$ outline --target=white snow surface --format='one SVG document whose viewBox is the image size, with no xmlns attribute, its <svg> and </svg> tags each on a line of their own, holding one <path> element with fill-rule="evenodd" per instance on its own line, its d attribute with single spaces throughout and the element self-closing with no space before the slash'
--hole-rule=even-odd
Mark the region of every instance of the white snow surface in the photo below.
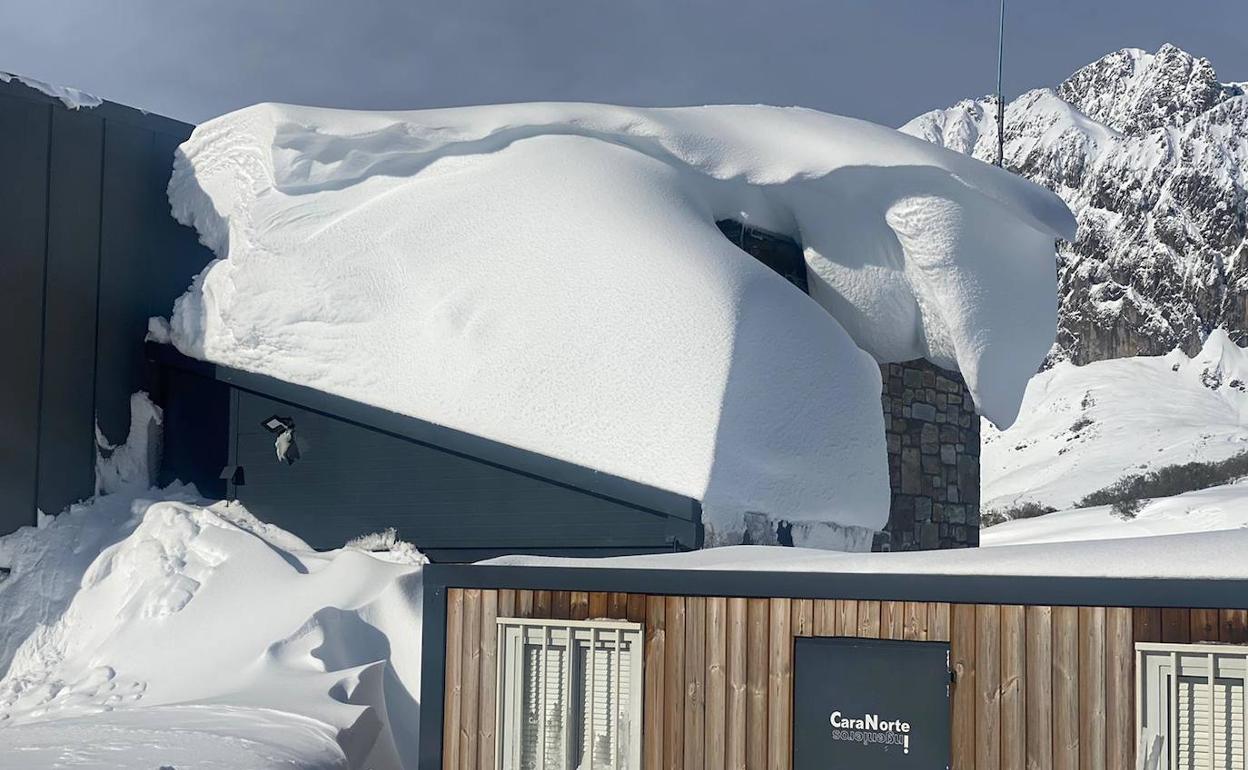
<svg viewBox="0 0 1248 770">
<path fill-rule="evenodd" d="M 1028 543 L 1052 543 L 1083 540 L 1104 540 L 1145 537 L 1197 532 L 1215 532 L 1248 528 L 1248 483 L 1242 480 L 1230 484 L 1144 501 L 1133 519 L 1124 519 L 1112 513 L 1108 505 L 1061 511 L 1034 518 L 1013 520 L 981 530 L 981 547 L 991 547 Z"/>
<path fill-rule="evenodd" d="M 985 420 L 981 461 L 983 509 L 990 510 L 1029 501 L 1061 509 L 1070 508 L 1085 495 L 1100 490 L 1124 476 L 1176 464 L 1222 460 L 1248 450 L 1248 351 L 1235 345 L 1224 330 L 1213 330 L 1199 353 L 1190 359 L 1179 350 L 1160 357 L 1135 357 L 1101 361 L 1078 367 L 1064 362 L 1036 375 L 1028 386 L 1019 418 L 1009 429 L 1000 432 Z"/>
<path fill-rule="evenodd" d="M 102 99 L 91 94 L 72 87 L 58 85 L 16 74 L 0 71 L 0 82 L 8 83 L 15 79 L 25 85 L 49 96 L 58 99 L 68 108 L 74 110 L 96 107 L 104 103 Z"/>
<path fill-rule="evenodd" d="M 562 567 L 762 571 L 822 573 L 1003 576 L 1046 576 L 1103 578 L 1248 579 L 1248 560 L 1242 557 L 1248 547 L 1248 529 L 1090 541 L 1013 545 L 985 548 L 927 551 L 872 553 L 839 553 L 820 550 L 771 546 L 739 546 L 684 553 L 590 559 L 523 556 L 504 557 L 484 563 L 520 566 L 558 566 Z"/>
<path fill-rule="evenodd" d="M 111 445 L 97 424 L 95 431 L 96 444 L 95 491 L 97 495 L 147 490 L 155 483 L 162 449 L 163 410 L 152 401 L 145 391 L 133 393 L 130 400 L 131 422 L 126 440 L 120 445 Z"/>
<path fill-rule="evenodd" d="M 0 585 L 0 766 L 17 757 L 19 767 L 365 768 L 391 770 L 416 764 L 420 669 L 420 555 L 409 548 L 371 554 L 352 548 L 317 553 L 290 534 L 258 521 L 238 504 L 203 502 L 187 487 L 109 495 L 70 508 L 38 528 L 24 528 L 0 539 L 0 565 L 13 571 Z"/>
<path fill-rule="evenodd" d="M 981 411 L 1003 425 L 1013 421 L 1025 383 L 1054 342 L 1054 238 L 1073 236 L 1074 218 L 1057 197 L 1011 174 L 883 127 L 803 109 L 754 106 L 642 109 L 584 104 L 523 104 L 411 112 L 358 112 L 261 104 L 206 122 L 182 146 L 168 190 L 173 210 L 219 257 L 176 304 L 171 320 L 172 342 L 188 355 L 302 384 L 699 499 L 712 542 L 739 542 L 746 511 L 803 524 L 800 543 L 844 546 L 887 520 L 888 492 L 877 361 L 924 358 L 962 371 Z M 714 225 L 727 217 L 801 239 L 814 302 L 732 245 Z"/>
</svg>

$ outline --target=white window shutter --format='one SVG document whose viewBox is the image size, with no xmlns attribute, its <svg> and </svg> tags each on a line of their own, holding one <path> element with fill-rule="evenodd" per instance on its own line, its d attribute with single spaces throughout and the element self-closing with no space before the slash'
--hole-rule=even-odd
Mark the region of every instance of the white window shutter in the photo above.
<svg viewBox="0 0 1248 770">
<path fill-rule="evenodd" d="M 1158 767 L 1168 770 L 1246 770 L 1246 686 L 1248 679 L 1248 648 L 1219 645 L 1168 645 L 1139 642 L 1137 712 L 1142 738 L 1165 739 L 1163 755 L 1156 758 Z"/>
<path fill-rule="evenodd" d="M 498 618 L 500 647 L 498 731 L 499 767 L 508 770 L 640 770 L 640 737 L 633 725 L 640 721 L 641 694 L 640 655 L 642 642 L 641 625 L 616 621 L 545 621 L 509 618 Z"/>
<path fill-rule="evenodd" d="M 1244 770 L 1244 682 L 1219 679 L 1214 681 L 1213 701 L 1210 705 L 1210 680 L 1194 677 L 1180 677 L 1178 688 L 1178 735 L 1177 739 L 1178 767 L 1182 770 Z"/>
<path fill-rule="evenodd" d="M 580 713 L 578 767 L 587 770 L 619 770 L 628 767 L 628 757 L 632 699 L 631 643 L 619 632 L 606 631 L 595 635 L 594 642 L 578 645 L 578 672 L 584 672 L 579 677 L 578 701 Z"/>
</svg>

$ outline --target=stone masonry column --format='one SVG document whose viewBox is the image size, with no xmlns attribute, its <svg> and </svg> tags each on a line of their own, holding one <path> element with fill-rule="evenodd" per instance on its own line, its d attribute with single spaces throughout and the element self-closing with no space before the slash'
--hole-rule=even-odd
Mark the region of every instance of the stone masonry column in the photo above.
<svg viewBox="0 0 1248 770">
<path fill-rule="evenodd" d="M 980 487 L 979 474 L 980 436 L 979 419 L 963 378 L 956 372 L 945 370 L 921 359 L 907 362 L 880 365 L 884 391 L 882 395 L 892 496 L 888 526 L 875 537 L 874 550 L 921 550 L 978 546 Z"/>
</svg>

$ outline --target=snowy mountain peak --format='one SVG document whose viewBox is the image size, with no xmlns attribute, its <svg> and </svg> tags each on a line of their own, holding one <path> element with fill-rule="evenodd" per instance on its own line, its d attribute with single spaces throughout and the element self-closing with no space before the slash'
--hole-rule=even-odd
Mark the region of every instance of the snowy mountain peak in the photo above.
<svg viewBox="0 0 1248 770">
<path fill-rule="evenodd" d="M 1171 44 L 1163 44 L 1155 54 L 1130 47 L 1110 54 L 1076 71 L 1056 89 L 1059 96 L 1091 118 L 1122 133 L 1139 136 L 1162 126 L 1180 126 L 1237 93 L 1238 89 L 1219 83 L 1210 60 L 1196 57 Z"/>
<path fill-rule="evenodd" d="M 1242 84 L 1219 82 L 1211 64 L 1169 44 L 1154 53 L 1124 48 L 1080 69 L 1057 87 L 1029 90 L 1005 106 L 1005 167 L 1049 188 L 1065 200 L 1080 222 L 1076 240 L 1059 246 L 1059 329 L 1052 359 L 1079 363 L 1135 355 L 1162 355 L 1176 347 L 1194 356 L 1211 329 L 1226 327 L 1237 344 L 1248 340 L 1248 97 Z M 985 97 L 920 115 L 900 130 L 991 163 L 997 155 L 996 100 Z"/>
</svg>

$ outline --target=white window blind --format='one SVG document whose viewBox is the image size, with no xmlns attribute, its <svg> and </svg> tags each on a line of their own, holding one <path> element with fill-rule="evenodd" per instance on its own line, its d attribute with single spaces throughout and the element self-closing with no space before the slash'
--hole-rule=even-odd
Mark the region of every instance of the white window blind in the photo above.
<svg viewBox="0 0 1248 770">
<path fill-rule="evenodd" d="M 527 619 L 499 618 L 499 661 L 498 766 L 506 770 L 635 770 L 640 767 L 641 668 L 642 637 L 640 625 L 610 621 L 538 621 Z"/>
<path fill-rule="evenodd" d="M 1218 679 L 1213 681 L 1213 699 L 1210 703 L 1210 684 L 1209 679 L 1183 676 L 1178 679 L 1177 716 L 1178 737 L 1176 743 L 1179 770 L 1244 770 L 1244 681 Z"/>
<path fill-rule="evenodd" d="M 1159 739 L 1161 748 L 1148 767 L 1160 770 L 1247 770 L 1244 759 L 1247 754 L 1245 716 L 1248 712 L 1248 687 L 1248 648 L 1217 645 L 1167 645 L 1142 643 L 1137 645 L 1137 719 L 1142 743 L 1151 745 Z"/>
</svg>

